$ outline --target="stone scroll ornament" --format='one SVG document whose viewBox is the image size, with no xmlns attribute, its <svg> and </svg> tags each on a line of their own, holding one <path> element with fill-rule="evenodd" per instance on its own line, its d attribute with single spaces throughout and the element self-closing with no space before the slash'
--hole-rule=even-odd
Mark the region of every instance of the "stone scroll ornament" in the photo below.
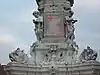
<svg viewBox="0 0 100 75">
<path fill-rule="evenodd" d="M 20 48 L 16 48 L 18 49 L 14 51 L 9 54 L 9 58 L 11 61 L 12 62 L 23 63 L 27 63 L 28 61 L 28 57 L 24 52 L 24 50 L 20 50 Z"/>
</svg>

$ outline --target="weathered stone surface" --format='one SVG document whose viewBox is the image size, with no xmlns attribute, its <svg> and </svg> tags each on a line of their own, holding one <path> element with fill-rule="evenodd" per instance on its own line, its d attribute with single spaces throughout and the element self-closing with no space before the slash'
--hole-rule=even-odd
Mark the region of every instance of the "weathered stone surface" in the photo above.
<svg viewBox="0 0 100 75">
<path fill-rule="evenodd" d="M 23 55 L 25 55 L 25 53 L 23 51 L 19 50 L 17 50 L 13 52 L 9 55 L 10 59 L 12 62 L 5 66 L 5 70 L 13 75 L 100 75 L 100 63 L 96 61 L 97 56 L 97 52 L 89 48 L 85 49 L 77 61 L 76 56 L 78 54 L 79 46 L 76 44 L 75 39 L 75 34 L 74 36 L 75 29 L 74 24 L 78 21 L 74 19 L 73 18 L 74 13 L 71 8 L 73 6 L 74 2 L 74 0 L 36 0 L 38 6 L 38 10 L 40 11 L 34 11 L 33 14 L 36 19 L 32 20 L 35 25 L 35 32 L 37 39 L 37 41 L 33 43 L 30 47 L 30 54 L 33 59 L 32 60 L 31 59 L 32 63 L 26 63 L 30 61 L 29 60 L 27 61 Z M 85 63 L 84 61 L 85 59 Z M 22 57 L 24 58 L 21 58 Z"/>
</svg>

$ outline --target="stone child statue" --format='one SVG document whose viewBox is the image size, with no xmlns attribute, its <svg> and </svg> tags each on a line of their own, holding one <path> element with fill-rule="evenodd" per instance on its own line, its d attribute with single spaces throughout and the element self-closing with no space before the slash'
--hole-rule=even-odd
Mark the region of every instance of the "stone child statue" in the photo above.
<svg viewBox="0 0 100 75">
<path fill-rule="evenodd" d="M 33 21 L 35 25 L 35 30 L 34 28 L 35 32 L 36 36 L 37 36 L 37 40 L 40 41 L 41 41 L 41 40 L 43 36 L 43 18 L 39 12 L 35 11 L 33 13 L 34 17 L 35 15 L 36 20 L 33 20 Z"/>
</svg>

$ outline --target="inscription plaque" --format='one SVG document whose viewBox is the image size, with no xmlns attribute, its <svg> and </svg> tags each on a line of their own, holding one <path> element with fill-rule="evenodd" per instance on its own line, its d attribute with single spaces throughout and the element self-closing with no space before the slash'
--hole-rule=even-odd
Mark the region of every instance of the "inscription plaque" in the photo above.
<svg viewBox="0 0 100 75">
<path fill-rule="evenodd" d="M 63 15 L 64 17 L 63 13 L 45 13 L 44 18 L 44 37 L 49 36 L 60 36 L 58 37 L 63 36 L 64 38 L 64 22 L 62 21 L 64 21 L 63 17 L 64 19 Z"/>
</svg>

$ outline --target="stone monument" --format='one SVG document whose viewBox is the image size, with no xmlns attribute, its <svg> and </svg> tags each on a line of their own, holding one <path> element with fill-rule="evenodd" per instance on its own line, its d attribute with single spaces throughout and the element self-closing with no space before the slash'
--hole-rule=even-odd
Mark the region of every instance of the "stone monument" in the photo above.
<svg viewBox="0 0 100 75">
<path fill-rule="evenodd" d="M 34 29 L 37 39 L 37 41 L 33 43 L 30 47 L 30 55 L 31 55 L 33 59 L 31 61 L 30 59 L 24 52 L 24 51 L 19 48 L 13 52 L 9 54 L 9 59 L 10 57 L 11 62 L 7 64 L 7 65 L 5 68 L 6 71 L 13 75 L 100 75 L 100 63 L 96 61 L 97 55 L 98 55 L 97 52 L 96 52 L 88 46 L 87 45 L 87 49 L 84 49 L 84 50 L 79 57 L 77 61 L 76 54 L 77 56 L 78 52 L 79 48 L 75 41 L 75 37 L 74 32 L 75 31 L 74 24 L 78 21 L 74 19 L 73 18 L 74 13 L 71 8 L 73 6 L 74 2 L 74 0 L 36 0 L 38 7 L 38 11 L 34 11 L 33 14 L 33 15 L 36 19 L 32 20 L 35 25 L 35 29 Z"/>
</svg>

